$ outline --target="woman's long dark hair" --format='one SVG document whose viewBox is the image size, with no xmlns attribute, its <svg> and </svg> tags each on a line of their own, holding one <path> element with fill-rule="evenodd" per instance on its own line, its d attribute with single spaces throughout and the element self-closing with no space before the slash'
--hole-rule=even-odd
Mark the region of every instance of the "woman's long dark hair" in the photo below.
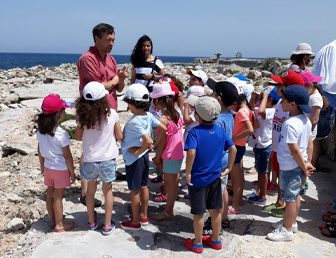
<svg viewBox="0 0 336 258">
<path fill-rule="evenodd" d="M 165 109 L 165 110 L 170 118 L 172 120 L 173 120 L 176 125 L 179 121 L 180 115 L 176 109 L 175 109 L 173 100 L 171 96 L 164 96 L 160 98 L 159 97 L 158 102 L 167 109 Z"/>
<path fill-rule="evenodd" d="M 79 122 L 80 127 L 84 128 L 84 126 L 88 129 L 94 129 L 98 124 L 98 128 L 100 128 L 102 123 L 107 120 L 108 115 L 111 113 L 106 96 L 104 98 L 94 101 L 85 100 L 85 98 L 83 97 L 78 98 L 75 105 L 76 109 L 76 113 L 78 124 Z"/>
<path fill-rule="evenodd" d="M 54 136 L 55 130 L 57 128 L 60 116 L 64 109 L 62 109 L 54 113 L 48 114 L 43 114 L 45 113 L 38 114 L 37 119 L 38 130 L 42 135 L 47 134 L 51 136 Z"/>
<path fill-rule="evenodd" d="M 146 59 L 143 52 L 142 47 L 144 42 L 149 41 L 151 45 L 151 55 L 153 51 L 153 45 L 152 41 L 150 37 L 146 35 L 143 35 L 143 36 L 139 38 L 133 50 L 130 58 L 131 62 L 134 67 L 141 67 L 145 63 Z"/>
<path fill-rule="evenodd" d="M 290 57 L 290 59 L 293 63 L 294 64 L 298 65 L 300 67 L 304 66 L 308 66 L 310 63 L 310 58 L 309 58 L 307 63 L 305 65 L 304 60 L 304 56 L 309 54 L 292 54 Z"/>
</svg>

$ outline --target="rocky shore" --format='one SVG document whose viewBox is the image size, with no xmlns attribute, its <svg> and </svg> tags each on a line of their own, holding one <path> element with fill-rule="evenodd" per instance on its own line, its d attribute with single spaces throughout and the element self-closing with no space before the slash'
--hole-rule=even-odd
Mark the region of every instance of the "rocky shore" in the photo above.
<svg viewBox="0 0 336 258">
<path fill-rule="evenodd" d="M 32 255 L 34 250 L 45 238 L 49 231 L 47 223 L 43 179 L 40 172 L 37 154 L 37 142 L 34 136 L 35 130 L 34 117 L 39 112 L 42 99 L 49 93 L 58 93 L 66 100 L 72 101 L 78 97 L 78 76 L 76 66 L 72 64 L 64 64 L 57 67 L 49 68 L 38 66 L 27 68 L 18 68 L 7 70 L 0 70 L 0 215 L 0 257 L 26 257 Z M 228 66 L 213 64 L 204 64 L 197 67 L 193 64 L 180 65 L 166 64 L 166 71 L 174 75 L 187 85 L 189 77 L 185 72 L 188 68 L 203 69 L 212 79 L 220 81 L 233 74 L 240 73 L 248 77 L 256 87 L 260 87 L 268 80 L 272 73 L 278 74 L 285 70 L 288 63 L 271 60 L 267 60 L 262 65 L 256 69 L 243 68 L 233 64 Z M 67 216 L 80 211 L 84 213 L 85 207 L 78 203 L 80 188 L 79 177 L 73 187 L 66 190 L 64 204 Z M 122 210 L 127 214 L 127 189 L 126 185 L 122 182 L 114 184 L 114 189 L 116 201 L 115 209 Z M 131 117 L 126 105 L 122 101 L 123 92 L 119 96 L 119 114 L 122 125 Z M 78 175 L 78 160 L 81 154 L 81 143 L 73 140 L 71 148 L 76 165 L 76 171 Z M 68 120 L 61 125 L 70 131 L 76 125 L 70 115 Z M 123 167 L 121 155 L 117 161 L 121 172 Z M 325 165 L 330 166 L 335 165 L 326 160 Z M 242 256 L 249 256 L 249 254 L 240 250 Z M 74 110 L 68 110 L 69 114 L 73 114 Z M 285 256 L 292 257 L 289 252 Z M 275 252 L 272 257 L 278 257 Z M 331 254 L 336 252 L 334 247 Z M 168 252 L 166 256 L 173 255 Z M 128 65 L 128 71 L 130 71 L 130 65 Z M 324 253 L 327 257 L 329 252 Z"/>
</svg>

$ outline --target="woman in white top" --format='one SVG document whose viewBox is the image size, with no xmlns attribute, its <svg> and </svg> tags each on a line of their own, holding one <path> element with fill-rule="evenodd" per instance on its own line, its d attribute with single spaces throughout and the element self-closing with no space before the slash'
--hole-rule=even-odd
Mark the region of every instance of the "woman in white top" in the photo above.
<svg viewBox="0 0 336 258">
<path fill-rule="evenodd" d="M 159 78 L 165 74 L 164 66 L 161 60 L 157 57 L 153 55 L 153 45 L 152 41 L 149 36 L 145 35 L 139 38 L 135 46 L 131 55 L 132 70 L 131 77 L 131 83 L 138 83 L 142 84 L 148 88 L 149 92 L 153 91 L 152 90 L 153 84 L 155 80 Z"/>
</svg>

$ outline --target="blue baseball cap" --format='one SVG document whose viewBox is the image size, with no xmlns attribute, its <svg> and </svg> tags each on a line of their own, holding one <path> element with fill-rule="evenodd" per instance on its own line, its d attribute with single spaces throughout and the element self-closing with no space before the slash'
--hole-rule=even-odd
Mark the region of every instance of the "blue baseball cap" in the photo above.
<svg viewBox="0 0 336 258">
<path fill-rule="evenodd" d="M 309 95 L 307 90 L 303 87 L 299 85 L 291 85 L 293 86 L 289 86 L 281 93 L 283 93 L 283 97 L 287 100 L 291 102 L 295 102 L 300 110 L 305 113 L 311 113 L 311 109 L 309 105 L 308 106 L 309 100 Z"/>
<path fill-rule="evenodd" d="M 272 87 L 274 88 L 270 91 L 269 96 L 270 97 L 277 102 L 279 101 L 281 97 L 277 94 L 277 87 Z"/>
</svg>

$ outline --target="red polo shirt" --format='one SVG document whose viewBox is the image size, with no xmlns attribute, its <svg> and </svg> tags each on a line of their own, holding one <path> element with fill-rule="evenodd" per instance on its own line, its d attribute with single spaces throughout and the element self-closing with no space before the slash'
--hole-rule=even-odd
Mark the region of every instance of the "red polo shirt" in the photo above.
<svg viewBox="0 0 336 258">
<path fill-rule="evenodd" d="M 81 95 L 83 89 L 86 84 L 92 81 L 97 81 L 103 83 L 111 80 L 117 73 L 117 64 L 114 58 L 110 55 L 106 54 L 105 60 L 100 57 L 98 50 L 94 47 L 90 47 L 90 49 L 81 56 L 77 64 L 80 82 L 79 89 Z M 112 88 L 114 89 L 109 90 L 109 94 L 107 96 L 110 108 L 117 110 L 118 106 L 116 88 Z"/>
</svg>

